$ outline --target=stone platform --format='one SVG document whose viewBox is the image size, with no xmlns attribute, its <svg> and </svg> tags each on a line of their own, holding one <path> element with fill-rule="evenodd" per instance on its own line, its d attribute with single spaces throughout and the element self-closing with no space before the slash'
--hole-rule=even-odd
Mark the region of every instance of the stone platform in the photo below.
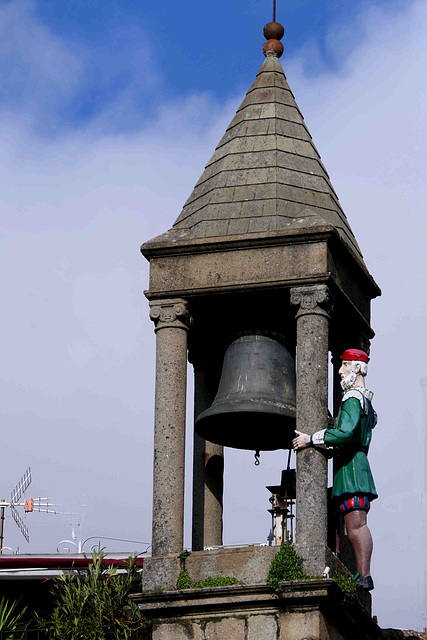
<svg viewBox="0 0 427 640">
<path fill-rule="evenodd" d="M 370 619 L 371 599 L 367 593 L 362 601 L 350 601 L 334 580 L 318 578 L 280 583 L 280 590 L 277 594 L 266 582 L 271 564 L 278 547 L 248 546 L 235 548 L 220 548 L 178 555 L 169 554 L 146 559 L 144 563 L 143 582 L 143 593 L 134 596 L 141 610 L 152 623 L 152 640 L 364 640 L 376 640 L 382 638 L 381 629 Z M 220 576 L 237 578 L 239 585 L 177 590 L 178 577 L 182 570 L 187 571 L 193 583 Z M 329 558 L 332 571 L 345 574 L 346 570 L 332 553 L 325 547 L 325 558 Z"/>
<path fill-rule="evenodd" d="M 333 580 L 308 580 L 280 583 L 280 594 L 274 593 L 271 587 L 264 585 L 254 585 L 250 586 L 236 585 L 225 587 L 177 590 L 143 594 L 136 596 L 140 609 L 152 623 L 152 640 L 365 640 L 379 640 L 383 638 L 381 630 L 364 611 L 358 603 L 347 602 L 343 592 Z"/>
</svg>

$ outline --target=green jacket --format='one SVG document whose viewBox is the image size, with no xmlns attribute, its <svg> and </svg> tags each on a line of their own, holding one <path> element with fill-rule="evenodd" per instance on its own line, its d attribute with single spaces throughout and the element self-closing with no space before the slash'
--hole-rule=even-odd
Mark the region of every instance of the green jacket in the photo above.
<svg viewBox="0 0 427 640">
<path fill-rule="evenodd" d="M 372 430 L 376 423 L 376 415 L 369 400 L 359 392 L 356 396 L 360 394 L 361 398 L 355 397 L 344 398 L 334 428 L 326 429 L 324 436 L 325 445 L 334 446 L 334 480 L 332 498 L 343 499 L 358 494 L 365 494 L 371 501 L 378 497 L 367 456 L 372 435 Z"/>
</svg>

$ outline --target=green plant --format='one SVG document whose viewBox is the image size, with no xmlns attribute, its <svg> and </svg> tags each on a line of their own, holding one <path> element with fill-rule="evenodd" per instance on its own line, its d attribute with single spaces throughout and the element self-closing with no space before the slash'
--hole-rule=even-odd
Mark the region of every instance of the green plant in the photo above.
<svg viewBox="0 0 427 640">
<path fill-rule="evenodd" d="M 356 582 L 352 579 L 341 574 L 337 573 L 333 576 L 333 580 L 340 586 L 344 593 L 344 598 L 351 600 L 355 599 L 357 591 Z"/>
<path fill-rule="evenodd" d="M 177 589 L 184 589 L 195 588 L 197 589 L 207 587 L 215 587 L 226 586 L 230 585 L 239 584 L 239 582 L 236 578 L 228 576 L 218 576 L 204 579 L 204 580 L 197 583 L 193 583 L 187 571 L 183 570 L 180 574 L 177 581 Z"/>
<path fill-rule="evenodd" d="M 297 555 L 291 543 L 287 542 L 284 542 L 272 562 L 268 576 L 267 581 L 273 588 L 276 592 L 280 591 L 279 586 L 279 582 L 284 581 L 301 580 L 309 578 L 303 571 L 303 562 L 301 557 Z"/>
<path fill-rule="evenodd" d="M 19 609 L 19 601 L 8 602 L 4 596 L 0 600 L 0 632 L 11 631 L 10 635 L 2 634 L 1 636 L 2 640 L 9 640 L 13 638 L 17 640 L 21 640 L 24 635 L 16 632 L 23 631 L 28 627 L 28 622 L 24 622 L 23 618 L 26 611 L 26 607 Z"/>
<path fill-rule="evenodd" d="M 230 576 L 216 576 L 218 577 L 207 578 L 204 580 L 194 584 L 193 585 L 194 589 L 195 588 L 216 587 L 240 584 L 238 580 L 234 577 Z"/>
<path fill-rule="evenodd" d="M 187 571 L 183 570 L 179 575 L 177 581 L 177 589 L 188 589 L 193 587 L 193 584 L 191 579 Z"/>
<path fill-rule="evenodd" d="M 84 575 L 73 576 L 65 575 L 58 578 L 52 591 L 55 597 L 54 607 L 49 617 L 40 621 L 40 626 L 48 629 L 54 639 L 71 640 L 143 640 L 146 633 L 146 621 L 136 605 L 129 597 L 130 593 L 138 588 L 135 584 L 141 576 L 134 557 L 125 562 L 125 573 L 119 573 L 115 567 L 103 564 L 103 553 L 93 553 L 93 560 Z"/>
</svg>

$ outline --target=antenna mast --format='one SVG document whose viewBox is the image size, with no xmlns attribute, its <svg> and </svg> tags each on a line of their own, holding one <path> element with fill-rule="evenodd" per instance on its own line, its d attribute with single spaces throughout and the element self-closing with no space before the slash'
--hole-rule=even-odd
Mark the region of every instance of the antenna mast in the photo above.
<svg viewBox="0 0 427 640">
<path fill-rule="evenodd" d="M 62 513 L 54 509 L 48 508 L 56 506 L 49 502 L 49 498 L 29 498 L 24 502 L 19 502 L 31 482 L 31 469 L 29 466 L 19 481 L 11 491 L 11 497 L 10 501 L 0 500 L 0 555 L 3 550 L 4 536 L 5 508 L 9 507 L 14 520 L 27 542 L 29 542 L 29 532 L 27 527 L 24 523 L 17 510 L 17 507 L 23 507 L 26 514 L 34 511 L 50 513 Z"/>
</svg>

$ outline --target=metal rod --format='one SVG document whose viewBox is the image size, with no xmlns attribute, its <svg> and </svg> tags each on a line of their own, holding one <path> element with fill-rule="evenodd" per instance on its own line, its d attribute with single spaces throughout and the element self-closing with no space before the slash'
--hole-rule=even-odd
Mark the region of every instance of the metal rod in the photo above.
<svg viewBox="0 0 427 640">
<path fill-rule="evenodd" d="M 0 519 L 1 517 L 0 536 L 0 554 L 1 554 L 3 549 L 4 531 L 5 511 L 5 507 L 1 507 L 1 514 Z"/>
<path fill-rule="evenodd" d="M 276 20 L 276 0 L 273 0 L 273 22 L 277 21 Z"/>
</svg>

